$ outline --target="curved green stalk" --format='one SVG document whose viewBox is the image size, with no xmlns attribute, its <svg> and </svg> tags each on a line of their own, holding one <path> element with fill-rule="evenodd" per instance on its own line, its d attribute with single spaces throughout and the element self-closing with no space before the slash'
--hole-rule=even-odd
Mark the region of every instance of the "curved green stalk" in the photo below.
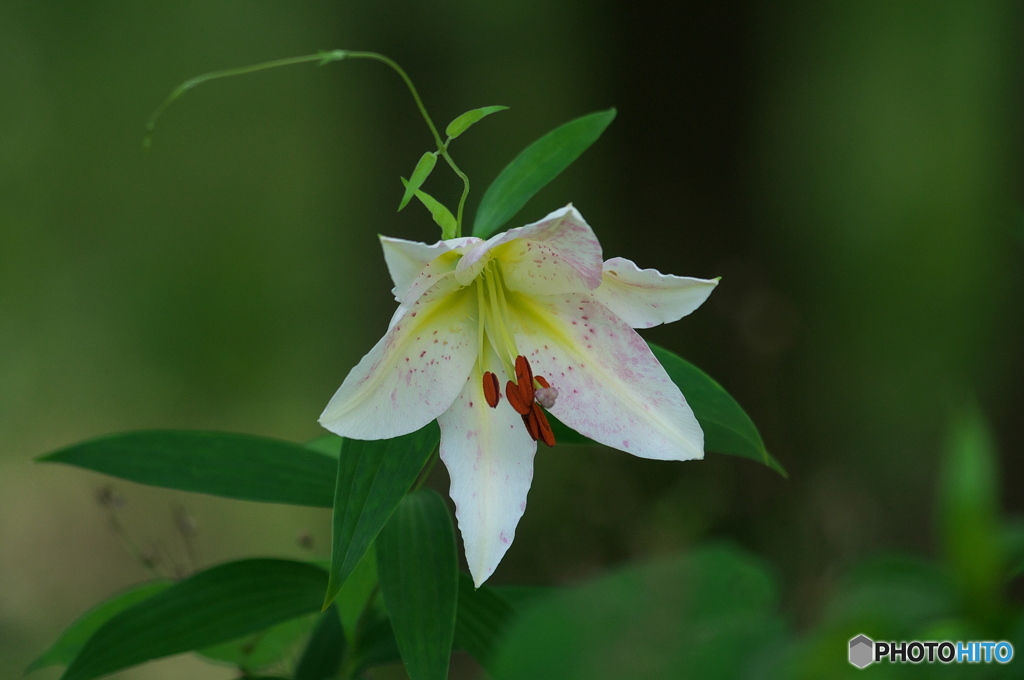
<svg viewBox="0 0 1024 680">
<path fill-rule="evenodd" d="M 408 74 L 395 61 L 384 55 L 373 52 L 337 50 L 319 52 L 315 54 L 276 60 L 248 66 L 211 72 L 189 79 L 177 87 L 152 114 L 146 125 L 146 135 L 143 141 L 144 147 L 149 148 L 152 142 L 152 136 L 157 120 L 167 107 L 177 99 L 198 85 L 211 80 L 242 75 L 279 67 L 306 63 L 317 62 L 321 65 L 345 59 L 365 59 L 377 61 L 385 64 L 398 74 L 406 85 L 437 146 L 437 152 L 463 182 L 463 190 L 458 206 L 456 218 L 456 237 L 461 236 L 464 207 L 470 188 L 469 178 L 458 167 L 448 152 L 447 146 L 451 139 L 443 140 Z"/>
</svg>

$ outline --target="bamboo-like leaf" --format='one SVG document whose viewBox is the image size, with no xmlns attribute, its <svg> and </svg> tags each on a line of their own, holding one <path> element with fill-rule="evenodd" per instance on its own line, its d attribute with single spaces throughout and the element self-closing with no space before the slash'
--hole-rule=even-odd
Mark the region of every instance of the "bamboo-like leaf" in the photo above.
<svg viewBox="0 0 1024 680">
<path fill-rule="evenodd" d="M 457 557 L 454 530 L 447 507 L 439 495 L 431 490 L 422 490 L 405 497 L 377 540 L 378 568 L 382 593 L 405 668 L 411 680 L 446 680 L 451 655 L 457 610 L 458 588 Z"/>
<path fill-rule="evenodd" d="M 437 160 L 437 155 L 433 152 L 426 152 L 421 157 L 417 163 L 407 183 L 403 178 L 405 186 L 405 190 L 398 209 L 400 211 L 406 207 L 413 195 L 422 185 L 429 176 L 436 164 Z"/>
<path fill-rule="evenodd" d="M 454 634 L 454 647 L 465 650 L 485 668 L 489 668 L 503 633 L 515 614 L 513 607 L 493 590 L 485 586 L 475 588 L 471 577 L 466 574 L 460 574 L 458 588 L 458 609 Z"/>
<path fill-rule="evenodd" d="M 371 546 L 345 581 L 337 595 L 335 602 L 338 610 L 343 630 L 350 639 L 354 639 L 359 619 L 371 599 L 375 595 L 379 583 L 376 560 L 376 552 Z"/>
<path fill-rule="evenodd" d="M 338 459 L 332 534 L 332 556 L 330 581 L 324 605 L 330 604 L 413 483 L 440 439 L 439 430 L 435 422 L 413 433 L 388 440 L 365 441 L 345 439 Z"/>
<path fill-rule="evenodd" d="M 335 460 L 293 442 L 233 433 L 153 430 L 112 435 L 77 444 L 41 457 L 39 461 L 64 463 L 144 484 L 245 500 L 331 508 L 333 503 Z"/>
<path fill-rule="evenodd" d="M 510 220 L 541 189 L 556 177 L 598 139 L 617 114 L 614 108 L 582 116 L 558 127 L 531 144 L 506 166 L 486 190 L 476 213 L 472 235 L 486 239 Z"/>
<path fill-rule="evenodd" d="M 295 672 L 295 680 L 329 680 L 336 677 L 346 649 L 346 641 L 336 607 L 332 606 L 323 613 L 300 659 Z"/>
<path fill-rule="evenodd" d="M 42 668 L 54 665 L 67 665 L 74 659 L 91 636 L 101 627 L 114 616 L 142 601 L 166 589 L 172 585 L 171 581 L 161 580 L 146 583 L 118 594 L 97 605 L 74 621 L 49 648 L 26 669 L 26 674 Z"/>
<path fill-rule="evenodd" d="M 68 667 L 61 680 L 89 680 L 148 661 L 229 641 L 320 609 L 323 592 L 327 584 L 327 574 L 323 569 L 307 563 L 270 559 L 251 559 L 220 565 L 194 575 L 112 617 L 92 635 Z"/>
<path fill-rule="evenodd" d="M 445 131 L 446 135 L 451 139 L 455 139 L 473 125 L 488 115 L 504 110 L 508 110 L 507 106 L 496 105 L 473 109 L 460 115 L 450 122 Z"/>
<path fill-rule="evenodd" d="M 312 614 L 286 621 L 271 627 L 231 641 L 199 649 L 197 653 L 202 657 L 232 664 L 249 674 L 273 665 L 293 653 L 299 642 L 312 631 L 316 620 Z"/>
</svg>

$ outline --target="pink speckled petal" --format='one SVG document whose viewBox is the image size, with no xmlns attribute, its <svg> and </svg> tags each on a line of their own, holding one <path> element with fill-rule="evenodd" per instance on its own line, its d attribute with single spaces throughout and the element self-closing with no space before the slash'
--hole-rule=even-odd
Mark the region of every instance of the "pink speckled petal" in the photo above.
<svg viewBox="0 0 1024 680">
<path fill-rule="evenodd" d="M 536 294 L 560 294 L 593 290 L 601 284 L 602 258 L 601 246 L 590 227 L 575 208 L 570 205 L 550 214 L 538 222 L 512 229 L 470 249 L 459 263 L 456 276 L 464 284 L 476 276 L 490 257 L 499 260 L 506 285 L 512 290 Z"/>
<path fill-rule="evenodd" d="M 379 236 L 388 270 L 394 284 L 393 293 L 398 301 L 402 300 L 412 283 L 425 267 L 439 256 L 450 249 L 446 242 L 440 241 L 429 245 L 425 243 L 383 236 Z"/>
<path fill-rule="evenodd" d="M 705 301 L 717 285 L 718 279 L 711 280 L 662 274 L 654 269 L 641 269 L 633 262 L 624 258 L 612 258 L 604 263 L 601 286 L 592 292 L 592 297 L 634 328 L 647 328 L 675 321 L 691 313 Z"/>
<path fill-rule="evenodd" d="M 454 289 L 443 282 L 406 308 L 383 337 L 347 376 L 319 419 L 322 426 L 336 434 L 357 439 L 381 439 L 395 437 L 417 430 L 445 411 L 460 393 L 476 360 L 478 346 L 475 299 L 471 289 Z"/>
<path fill-rule="evenodd" d="M 475 244 L 482 243 L 481 238 L 467 237 L 438 242 L 430 245 L 413 241 L 381 236 L 380 239 L 386 263 L 394 284 L 393 293 L 398 301 L 406 305 L 410 304 L 432 287 L 441 279 L 454 272 L 462 254 Z"/>
<path fill-rule="evenodd" d="M 679 389 L 670 379 L 645 342 L 633 329 L 602 305 L 583 295 L 551 296 L 545 299 L 519 295 L 509 299 L 510 307 L 517 320 L 516 340 L 520 350 L 530 361 L 535 375 L 543 375 L 558 392 L 558 398 L 550 411 L 565 424 L 591 439 L 643 458 L 666 460 L 699 459 L 703 457 L 703 433 Z"/>
<path fill-rule="evenodd" d="M 451 477 L 450 495 L 456 505 L 456 516 L 463 539 L 468 566 L 477 588 L 489 578 L 512 543 L 517 525 L 525 510 L 527 495 L 533 478 L 533 459 L 538 445 L 530 437 L 521 418 L 503 397 L 494 409 L 487 405 L 482 389 L 482 370 L 477 366 L 452 406 L 438 418 L 441 429 L 440 455 Z M 491 350 L 486 369 L 503 376 L 499 360 Z"/>
</svg>

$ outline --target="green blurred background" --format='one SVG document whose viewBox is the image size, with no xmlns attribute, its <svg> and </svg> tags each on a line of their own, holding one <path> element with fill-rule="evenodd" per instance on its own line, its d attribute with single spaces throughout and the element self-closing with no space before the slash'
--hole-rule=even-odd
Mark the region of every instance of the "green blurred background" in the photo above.
<svg viewBox="0 0 1024 680">
<path fill-rule="evenodd" d="M 541 450 L 528 511 L 494 582 L 571 583 L 634 559 L 671 553 L 711 538 L 728 538 L 765 558 L 785 584 L 784 604 L 799 627 L 813 624 L 838 575 L 857 559 L 881 550 L 934 554 L 934 491 L 941 437 L 952 404 L 975 394 L 992 422 L 1001 449 L 1004 511 L 1022 512 L 1024 413 L 1024 216 L 1021 193 L 1021 14 L 1016 2 L 675 3 L 579 2 L 374 2 L 48 3 L 8 0 L 0 5 L 0 557 L 0 677 L 16 677 L 71 619 L 103 597 L 148 575 L 117 538 L 94 497 L 104 478 L 72 469 L 35 466 L 34 455 L 112 431 L 158 427 L 237 430 L 305 441 L 320 434 L 315 419 L 346 373 L 382 334 L 394 305 L 376 234 L 434 241 L 438 231 L 418 205 L 396 215 L 400 181 L 431 141 L 399 80 L 379 63 L 355 62 L 281 70 L 201 86 L 166 112 L 148 154 L 141 148 L 143 122 L 173 86 L 198 73 L 332 48 L 382 51 L 407 67 L 439 125 L 477 105 L 508 104 L 453 145 L 453 154 L 474 181 L 470 212 L 491 178 L 527 143 L 573 116 L 614 105 L 620 114 L 602 140 L 516 218 L 524 224 L 572 200 L 601 237 L 605 251 L 669 273 L 725 278 L 705 307 L 683 322 L 646 333 L 711 373 L 746 407 L 791 478 L 787 481 L 748 461 L 719 456 L 688 465 L 639 461 L 617 451 Z M 220 500 L 117 483 L 123 523 L 143 552 L 157 551 L 165 569 L 188 569 L 188 553 L 173 519 L 182 507 L 195 519 L 195 559 L 201 566 L 241 555 L 327 555 L 329 513 Z M 230 673 L 186 657 L 122 673 L 125 679 L 228 678 Z M 427 187 L 440 198 L 455 198 L 459 185 L 439 172 Z M 431 482 L 448 488 L 441 469 Z"/>
</svg>

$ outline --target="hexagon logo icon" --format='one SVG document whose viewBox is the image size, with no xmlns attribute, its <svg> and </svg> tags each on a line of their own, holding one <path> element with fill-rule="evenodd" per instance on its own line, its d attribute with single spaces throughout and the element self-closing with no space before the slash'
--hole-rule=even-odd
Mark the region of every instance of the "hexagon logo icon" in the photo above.
<svg viewBox="0 0 1024 680">
<path fill-rule="evenodd" d="M 874 641 L 862 634 L 850 640 L 849 645 L 849 662 L 857 668 L 862 669 L 869 665 L 873 662 L 873 651 Z"/>
</svg>

